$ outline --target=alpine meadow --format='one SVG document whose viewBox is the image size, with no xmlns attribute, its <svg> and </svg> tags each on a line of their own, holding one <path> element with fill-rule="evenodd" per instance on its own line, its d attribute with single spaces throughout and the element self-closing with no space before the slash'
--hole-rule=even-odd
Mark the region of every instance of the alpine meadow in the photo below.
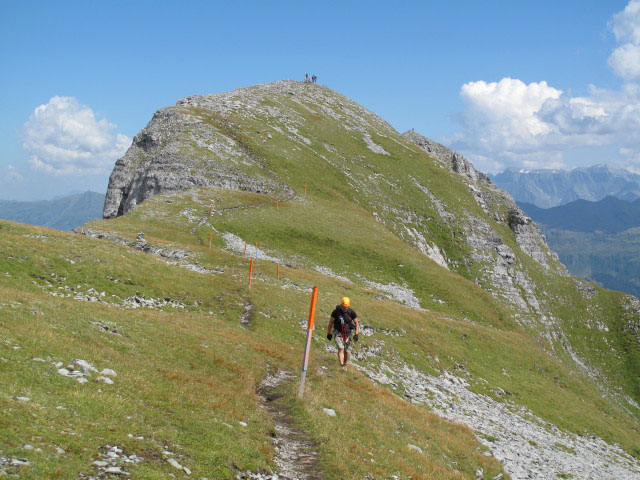
<svg viewBox="0 0 640 480">
<path fill-rule="evenodd" d="M 640 479 L 640 301 L 631 295 L 610 291 L 569 275 L 536 226 L 508 195 L 460 154 L 411 131 L 401 134 L 381 118 L 337 92 L 311 82 L 279 81 L 218 94 L 189 96 L 156 113 L 112 170 L 102 218 L 66 232 L 0 220 L 0 474 L 27 479 L 179 478 L 236 479 Z M 325 332 L 330 313 L 346 294 L 357 312 L 362 334 L 351 350 L 352 365 L 342 370 Z M 304 398 L 297 397 L 312 287 L 319 291 Z M 253 278 L 249 286 L 249 262 L 253 259 Z"/>
</svg>

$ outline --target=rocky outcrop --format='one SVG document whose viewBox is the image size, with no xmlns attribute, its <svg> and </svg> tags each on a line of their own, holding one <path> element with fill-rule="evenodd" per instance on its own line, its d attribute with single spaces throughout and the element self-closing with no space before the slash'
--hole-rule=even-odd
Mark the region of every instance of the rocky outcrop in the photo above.
<svg viewBox="0 0 640 480">
<path fill-rule="evenodd" d="M 559 263 L 557 255 L 548 248 L 544 237 L 535 223 L 519 208 L 508 194 L 495 186 L 487 176 L 474 168 L 471 162 L 458 153 L 411 130 L 404 133 L 404 137 L 421 148 L 446 168 L 463 177 L 476 202 L 486 214 L 499 223 L 506 224 L 513 233 L 513 238 L 522 251 L 533 259 L 546 270 L 553 268 L 558 274 L 567 275 L 566 269 Z M 438 202 L 438 211 L 441 217 L 448 222 L 458 222 L 466 233 L 467 244 L 471 247 L 472 260 L 483 265 L 482 272 L 484 278 L 478 279 L 494 296 L 506 300 L 519 312 L 540 313 L 540 302 L 536 297 L 534 285 L 512 248 L 505 243 L 502 237 L 487 220 L 467 212 L 466 218 L 460 218 L 446 211 L 441 202 Z M 433 196 L 424 186 L 417 184 L 433 203 Z"/>
<path fill-rule="evenodd" d="M 197 187 L 215 186 L 255 192 L 268 193 L 284 186 L 266 176 L 250 171 L 250 167 L 261 167 L 261 159 L 247 151 L 230 134 L 226 134 L 208 123 L 197 111 L 172 107 L 157 111 L 147 126 L 136 136 L 125 156 L 118 160 L 110 177 L 103 214 L 106 219 L 121 216 L 152 195 L 182 191 Z"/>
<path fill-rule="evenodd" d="M 175 106 L 162 109 L 155 113 L 148 125 L 136 136 L 125 156 L 118 160 L 110 177 L 103 215 L 107 219 L 125 214 L 151 195 L 188 190 L 195 187 L 214 186 L 263 193 L 277 192 L 283 195 L 291 195 L 294 191 L 269 171 L 269 160 L 256 151 L 244 137 L 249 133 L 263 134 L 262 143 L 269 143 L 276 135 L 295 145 L 295 149 L 310 149 L 318 139 L 307 138 L 301 131 L 308 119 L 305 115 L 339 122 L 340 128 L 352 133 L 369 151 L 387 157 L 390 153 L 377 143 L 373 135 L 386 136 L 395 132 L 389 124 L 376 115 L 351 100 L 328 89 L 302 82 L 280 81 L 212 95 L 194 95 L 179 100 Z M 260 132 L 246 132 L 233 117 L 237 115 L 242 116 L 243 121 L 258 121 L 261 126 Z M 331 145 L 324 143 L 323 148 L 328 151 L 335 150 Z M 332 160 L 318 154 L 327 162 Z"/>
<path fill-rule="evenodd" d="M 491 183 L 487 175 L 476 170 L 469 160 L 459 153 L 444 146 L 418 133 L 413 130 L 409 130 L 403 134 L 404 137 L 424 150 L 441 163 L 452 171 L 466 177 L 473 182 L 481 181 L 485 183 Z"/>
</svg>

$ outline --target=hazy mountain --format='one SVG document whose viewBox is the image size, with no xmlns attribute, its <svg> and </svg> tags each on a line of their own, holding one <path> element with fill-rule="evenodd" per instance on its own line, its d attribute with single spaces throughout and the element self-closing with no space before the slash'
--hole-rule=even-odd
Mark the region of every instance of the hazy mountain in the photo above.
<svg viewBox="0 0 640 480">
<path fill-rule="evenodd" d="M 58 198 L 52 200 L 27 202 L 0 200 L 0 218 L 13 221 L 63 230 L 70 230 L 85 223 L 91 219 L 101 218 L 105 195 L 90 191 Z"/>
<path fill-rule="evenodd" d="M 606 165 L 577 168 L 569 171 L 562 170 L 540 169 L 536 170 L 508 169 L 496 175 L 489 175 L 495 184 L 507 191 L 516 201 L 530 203 L 542 208 L 548 208 L 568 203 L 580 199 L 592 201 L 597 201 L 609 196 L 631 201 L 640 198 L 640 176 L 626 170 L 612 168 Z"/>
<path fill-rule="evenodd" d="M 591 232 L 618 233 L 640 225 L 640 199 L 631 202 L 608 196 L 596 202 L 584 200 L 578 200 L 562 205 L 546 209 L 540 208 L 535 205 L 524 202 L 516 202 L 534 221 L 547 227 L 580 232 Z"/>
<path fill-rule="evenodd" d="M 542 209 L 532 204 L 518 202 L 519 206 L 540 226 L 547 239 L 549 246 L 558 254 L 561 261 L 572 274 L 595 282 L 606 288 L 621 291 L 640 296 L 640 199 L 630 202 L 609 196 L 597 202 L 579 200 L 563 205 L 547 209 Z"/>
<path fill-rule="evenodd" d="M 628 293 L 640 297 L 640 228 L 632 228 L 619 233 L 610 234 L 598 233 L 579 232 L 547 227 L 540 225 L 546 237 L 550 247 L 558 254 L 560 259 L 572 274 L 597 283 L 606 288 Z"/>
</svg>

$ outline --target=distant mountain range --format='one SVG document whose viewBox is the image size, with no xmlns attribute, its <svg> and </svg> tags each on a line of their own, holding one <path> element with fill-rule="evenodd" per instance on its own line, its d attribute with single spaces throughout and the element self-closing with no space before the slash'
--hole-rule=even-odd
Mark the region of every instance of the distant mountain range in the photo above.
<svg viewBox="0 0 640 480">
<path fill-rule="evenodd" d="M 547 209 L 543 209 L 525 202 L 517 202 L 520 207 L 536 222 L 552 228 L 589 233 L 601 232 L 609 234 L 619 233 L 634 227 L 640 226 L 640 199 L 631 202 L 608 196 L 601 200 L 596 202 L 584 200 L 579 200 L 563 205 Z"/>
<path fill-rule="evenodd" d="M 577 200 L 598 201 L 608 196 L 612 196 L 624 200 L 632 201 L 640 198 L 640 175 L 621 169 L 614 169 L 604 164 L 594 166 L 577 168 L 569 171 L 545 169 L 532 170 L 516 169 L 508 169 L 501 173 L 489 176 L 496 185 L 505 190 L 517 201 L 529 203 L 541 208 L 550 208 Z"/>
<path fill-rule="evenodd" d="M 46 201 L 25 202 L 0 200 L 0 218 L 7 220 L 68 231 L 93 219 L 102 218 L 105 195 L 91 191 Z"/>
<path fill-rule="evenodd" d="M 579 200 L 563 205 L 547 209 L 542 209 L 532 204 L 521 202 L 517 203 L 540 227 L 547 239 L 549 245 L 572 274 L 595 282 L 607 288 L 625 292 L 640 296 L 640 199 L 630 202 L 609 196 L 597 202 Z"/>
</svg>

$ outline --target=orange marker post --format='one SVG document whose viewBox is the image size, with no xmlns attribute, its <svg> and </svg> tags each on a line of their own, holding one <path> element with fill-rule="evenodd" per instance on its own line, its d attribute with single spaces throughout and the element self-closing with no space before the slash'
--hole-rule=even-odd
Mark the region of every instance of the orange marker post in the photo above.
<svg viewBox="0 0 640 480">
<path fill-rule="evenodd" d="M 280 266 L 281 265 L 277 264 L 277 278 L 279 282 L 280 280 Z"/>
<path fill-rule="evenodd" d="M 250 287 L 252 283 L 253 265 L 253 258 L 250 259 L 249 270 L 249 285 Z"/>
<path fill-rule="evenodd" d="M 310 355 L 310 351 L 315 312 L 317 303 L 318 289 L 315 285 L 313 289 L 308 323 L 307 336 L 304 352 L 301 376 L 300 387 L 298 394 L 298 398 L 302 398 L 304 393 L 304 389 L 308 364 Z"/>
<path fill-rule="evenodd" d="M 212 237 L 213 233 L 211 231 L 210 233 L 210 245 L 209 243 L 210 250 L 212 247 Z"/>
</svg>

